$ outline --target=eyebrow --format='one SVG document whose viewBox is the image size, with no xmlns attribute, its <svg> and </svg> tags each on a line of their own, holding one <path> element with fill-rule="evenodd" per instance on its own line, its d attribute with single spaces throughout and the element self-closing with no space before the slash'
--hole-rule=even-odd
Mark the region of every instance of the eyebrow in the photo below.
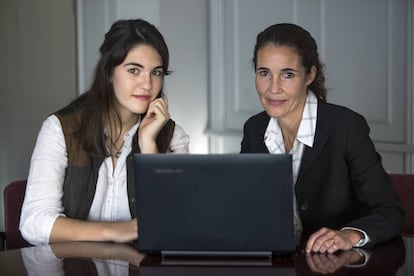
<svg viewBox="0 0 414 276">
<path fill-rule="evenodd" d="M 135 62 L 131 62 L 129 63 L 128 63 L 124 65 L 125 67 L 128 66 L 135 66 L 140 68 L 144 68 L 145 67 L 141 64 Z M 163 69 L 163 67 L 164 66 L 160 65 L 153 68 L 154 69 Z"/>
<path fill-rule="evenodd" d="M 300 71 L 295 69 L 289 68 L 285 68 L 281 70 L 282 72 L 287 71 L 299 72 Z"/>
<path fill-rule="evenodd" d="M 298 72 L 300 71 L 295 69 L 289 68 L 284 68 L 279 71 L 285 72 L 283 71 L 289 71 Z M 260 67 L 256 68 L 256 72 L 258 70 L 266 70 L 270 71 L 270 69 L 266 67 Z"/>
</svg>

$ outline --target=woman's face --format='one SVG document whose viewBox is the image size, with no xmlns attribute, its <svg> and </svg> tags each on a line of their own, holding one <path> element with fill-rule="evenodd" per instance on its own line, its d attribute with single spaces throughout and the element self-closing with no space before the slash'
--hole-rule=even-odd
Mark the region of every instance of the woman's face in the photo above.
<svg viewBox="0 0 414 276">
<path fill-rule="evenodd" d="M 142 114 L 146 112 L 150 103 L 155 99 L 162 89 L 164 73 L 162 59 L 158 52 L 151 46 L 144 44 L 139 44 L 131 49 L 122 63 L 114 68 L 114 71 L 111 79 L 116 99 L 116 108 L 122 118 L 126 119 L 132 115 Z"/>
<path fill-rule="evenodd" d="M 283 118 L 295 118 L 301 115 L 307 96 L 307 86 L 315 79 L 316 69 L 315 65 L 311 68 L 311 72 L 307 75 L 305 68 L 301 62 L 301 58 L 293 48 L 285 46 L 277 46 L 273 44 L 269 44 L 259 49 L 257 55 L 255 84 L 261 102 L 265 110 L 270 117 Z"/>
</svg>

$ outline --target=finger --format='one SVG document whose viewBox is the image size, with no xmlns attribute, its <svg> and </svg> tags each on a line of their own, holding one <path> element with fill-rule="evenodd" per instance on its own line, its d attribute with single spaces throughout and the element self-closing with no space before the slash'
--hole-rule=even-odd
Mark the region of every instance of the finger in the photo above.
<svg viewBox="0 0 414 276">
<path fill-rule="evenodd" d="M 160 115 L 166 118 L 169 118 L 169 113 L 167 105 L 162 99 L 158 99 L 158 100 L 151 103 L 150 105 L 149 112 L 156 115 Z"/>
<path fill-rule="evenodd" d="M 332 231 L 331 229 L 323 227 L 312 235 L 311 236 L 308 241 L 306 249 L 307 252 L 312 252 L 310 251 L 316 252 L 320 252 L 321 248 L 328 239 L 332 238 L 333 234 L 331 233 Z M 326 251 L 326 247 L 324 251 Z"/>
<path fill-rule="evenodd" d="M 331 230 L 328 230 L 324 235 L 320 236 L 316 239 L 312 248 L 312 251 L 317 252 L 323 253 L 327 252 L 329 248 L 334 247 L 336 251 L 336 243 L 337 241 L 335 236 L 335 232 Z"/>
<path fill-rule="evenodd" d="M 149 107 L 149 108 L 146 115 L 146 118 L 154 120 L 158 120 L 162 122 L 168 120 L 170 117 L 170 113 L 169 115 L 168 110 L 165 110 L 161 105 L 157 104 L 154 104 Z"/>
<path fill-rule="evenodd" d="M 154 113 L 151 115 L 155 118 L 153 119 L 156 120 L 160 122 L 161 123 L 165 122 L 170 118 L 170 114 L 163 109 L 163 108 L 159 106 L 155 106 L 154 109 Z"/>
<path fill-rule="evenodd" d="M 338 249 L 339 251 L 339 242 L 335 240 L 334 239 L 334 243 L 327 249 L 327 252 L 331 254 L 337 251 Z"/>
<path fill-rule="evenodd" d="M 322 236 L 318 242 L 320 242 L 324 250 L 322 251 L 325 252 L 330 248 L 336 244 L 337 242 L 336 232 L 334 230 L 330 229 L 328 229 L 328 230 L 323 237 Z"/>
<path fill-rule="evenodd" d="M 166 110 L 168 110 L 168 100 L 165 98 L 158 98 L 154 100 L 151 104 L 156 105 L 160 105 Z"/>
</svg>

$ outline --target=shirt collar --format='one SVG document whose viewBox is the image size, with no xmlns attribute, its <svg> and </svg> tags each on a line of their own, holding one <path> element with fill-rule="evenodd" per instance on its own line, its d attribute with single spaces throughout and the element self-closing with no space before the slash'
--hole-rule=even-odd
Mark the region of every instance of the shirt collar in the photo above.
<svg viewBox="0 0 414 276">
<path fill-rule="evenodd" d="M 307 97 L 303 112 L 296 139 L 307 146 L 312 147 L 314 142 L 316 126 L 317 118 L 317 112 L 318 102 L 316 97 L 313 92 L 309 91 Z"/>
</svg>

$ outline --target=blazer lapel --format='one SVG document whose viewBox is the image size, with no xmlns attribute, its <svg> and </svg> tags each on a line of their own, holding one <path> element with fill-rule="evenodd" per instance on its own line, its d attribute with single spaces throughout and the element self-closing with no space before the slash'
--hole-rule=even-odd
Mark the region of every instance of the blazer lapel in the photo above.
<svg viewBox="0 0 414 276">
<path fill-rule="evenodd" d="M 307 146 L 305 147 L 303 155 L 300 169 L 298 177 L 298 181 L 303 175 L 305 175 L 307 171 L 315 161 L 318 156 L 322 150 L 328 139 L 327 135 L 324 134 L 319 132 L 315 137 L 315 139 L 313 147 L 309 147 Z"/>
<path fill-rule="evenodd" d="M 325 125 L 326 121 L 325 120 L 326 115 L 324 103 L 319 101 L 318 106 L 318 113 L 316 129 L 315 138 L 313 147 L 305 147 L 303 155 L 300 169 L 298 177 L 298 181 L 303 177 L 315 161 L 318 156 L 321 152 L 328 140 L 328 136 L 324 133 Z"/>
</svg>

